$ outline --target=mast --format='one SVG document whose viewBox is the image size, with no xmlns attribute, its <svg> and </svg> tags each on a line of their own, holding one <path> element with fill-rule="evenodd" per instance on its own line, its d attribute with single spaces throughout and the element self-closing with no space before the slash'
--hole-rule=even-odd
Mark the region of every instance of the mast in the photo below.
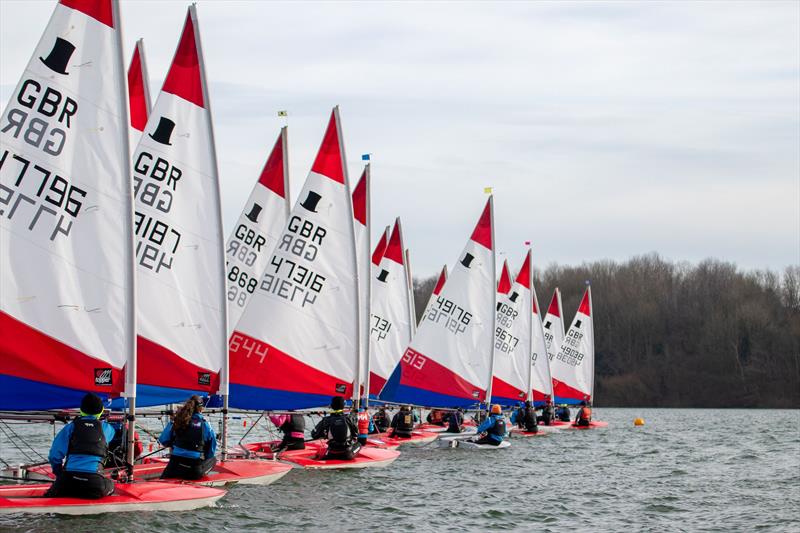
<svg viewBox="0 0 800 533">
<path fill-rule="evenodd" d="M 370 275 L 371 265 L 371 203 L 370 199 L 371 187 L 371 164 L 367 163 L 364 170 L 366 206 L 365 217 L 365 229 L 366 233 L 365 248 L 362 252 L 364 256 L 362 260 L 366 262 L 365 274 L 366 280 L 357 281 L 357 287 L 365 289 L 366 295 L 362 300 L 362 312 L 358 315 L 362 318 L 360 326 L 361 336 L 359 350 L 361 354 L 359 367 L 357 373 L 357 386 L 353 394 L 357 396 L 357 402 L 360 403 L 361 397 L 361 389 L 362 382 L 364 388 L 365 408 L 369 405 L 370 355 L 370 349 L 371 293 L 372 276 Z M 358 250 L 356 241 L 356 254 L 358 257 Z M 356 270 L 358 274 L 358 262 Z"/>
<path fill-rule="evenodd" d="M 132 467 L 135 457 L 134 448 L 137 370 L 136 333 L 136 298 L 135 275 L 136 264 L 135 255 L 135 241 L 133 229 L 134 221 L 134 193 L 130 165 L 123 165 L 124 178 L 128 184 L 125 199 L 124 233 L 129 237 L 125 247 L 125 259 L 128 266 L 125 277 L 129 315 L 125 336 L 127 357 L 125 375 L 125 395 L 128 404 L 126 446 L 126 459 L 129 475 L 132 476 Z M 126 104 L 122 106 L 124 114 L 124 123 L 126 127 L 126 133 L 123 137 L 123 148 L 128 162 L 132 161 L 130 146 L 130 138 L 127 132 L 130 122 L 128 110 L 128 85 L 125 69 L 119 69 L 120 100 Z M 122 46 L 122 32 L 118 0 L 113 0 L 112 5 L 112 14 L 114 22 L 117 45 L 116 60 L 119 65 L 124 65 Z M 147 90 L 145 96 L 149 111 L 149 100 Z M 144 73 L 144 59 L 142 55 L 141 61 Z"/>
<path fill-rule="evenodd" d="M 492 387 L 494 368 L 494 346 L 495 340 L 494 333 L 496 329 L 496 322 L 497 318 L 495 309 L 493 307 L 492 314 L 492 325 L 489 346 L 490 360 L 488 385 L 486 395 L 487 414 L 491 408 Z M 493 195 L 489 195 L 490 220 L 492 245 L 492 266 L 491 279 L 494 287 L 494 282 L 497 278 L 496 273 L 496 251 L 497 243 L 495 237 L 494 210 L 493 207 Z M 496 295 L 496 288 L 494 292 Z"/>
<path fill-rule="evenodd" d="M 532 315 L 530 318 L 528 356 L 528 370 L 527 381 L 526 400 L 533 401 L 532 384 L 532 376 L 533 362 L 531 359 L 531 355 L 533 352 L 534 341 L 533 328 L 534 321 Z M 538 303 L 533 283 L 533 266 L 530 247 L 529 245 L 527 255 L 528 253 L 529 268 L 528 281 L 530 289 L 531 312 L 538 314 Z M 541 329 L 541 321 L 539 321 L 540 327 Z M 547 354 L 545 352 L 545 358 L 547 358 Z"/>
<path fill-rule="evenodd" d="M 220 185 L 219 180 L 219 170 L 216 152 L 216 145 L 214 132 L 213 117 L 207 84 L 205 65 L 196 10 L 196 3 L 188 7 L 194 28 L 197 51 L 204 102 L 206 106 L 209 119 L 209 133 L 212 149 L 209 154 L 215 175 L 214 185 L 217 197 L 216 207 L 218 224 L 216 229 L 220 238 L 218 258 L 220 265 L 220 272 L 226 272 L 225 251 L 221 238 L 223 234 Z M 229 384 L 229 363 L 227 309 L 226 283 L 222 283 L 217 297 L 220 304 L 220 321 L 221 325 L 219 334 L 222 338 L 221 345 L 225 351 L 220 372 L 220 388 L 218 393 L 222 398 L 222 424 L 221 455 L 222 461 L 227 460 Z"/>
<path fill-rule="evenodd" d="M 355 227 L 353 223 L 354 217 L 352 196 L 347 167 L 347 163 L 338 105 L 336 105 L 333 110 L 337 132 L 337 136 L 339 147 L 344 183 L 346 200 L 350 223 L 347 225 L 350 239 L 353 244 L 352 248 L 355 268 L 354 272 L 356 287 L 356 305 L 358 306 L 359 277 L 358 266 L 358 254 L 355 237 Z M 358 399 L 360 386 L 361 356 L 361 346 L 363 343 L 360 334 L 355 336 L 355 342 L 356 344 L 354 352 L 356 359 L 356 380 L 354 384 L 353 397 L 354 405 L 358 406 Z M 356 331 L 361 331 L 362 326 L 361 322 L 366 322 L 368 327 L 369 321 L 365 321 L 360 318 L 361 313 L 356 312 L 356 316 L 357 326 Z M 367 207 L 369 203 L 367 199 Z"/>
</svg>

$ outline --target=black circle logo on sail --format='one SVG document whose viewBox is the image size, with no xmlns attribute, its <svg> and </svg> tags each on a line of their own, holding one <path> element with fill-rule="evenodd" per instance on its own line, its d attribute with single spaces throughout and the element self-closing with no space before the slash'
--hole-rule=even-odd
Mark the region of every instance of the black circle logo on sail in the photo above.
<svg viewBox="0 0 800 533">
<path fill-rule="evenodd" d="M 469 253 L 465 253 L 465 255 L 463 259 L 462 259 L 460 263 L 466 268 L 470 268 L 470 266 L 473 260 L 474 260 L 474 256 L 473 255 Z"/>
<path fill-rule="evenodd" d="M 322 197 L 319 194 L 313 191 L 309 191 L 307 196 L 305 200 L 300 204 L 303 208 L 313 213 L 317 213 L 317 206 Z"/>
<path fill-rule="evenodd" d="M 39 57 L 40 61 L 51 70 L 62 75 L 69 75 L 66 68 L 70 59 L 76 48 L 72 43 L 58 36 L 47 58 Z"/>
<path fill-rule="evenodd" d="M 156 129 L 153 133 L 149 134 L 150 138 L 163 145 L 171 145 L 171 136 L 175 127 L 175 122 L 167 118 L 162 116 Z"/>
<path fill-rule="evenodd" d="M 250 221 L 254 223 L 258 223 L 258 218 L 263 208 L 258 204 L 254 203 L 249 213 L 245 215 Z"/>
</svg>

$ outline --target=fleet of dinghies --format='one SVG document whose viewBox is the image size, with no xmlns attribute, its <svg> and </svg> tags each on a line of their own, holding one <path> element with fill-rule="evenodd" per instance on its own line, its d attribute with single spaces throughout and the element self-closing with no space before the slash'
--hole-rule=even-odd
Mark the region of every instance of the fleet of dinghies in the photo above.
<svg viewBox="0 0 800 533">
<path fill-rule="evenodd" d="M 143 43 L 138 41 L 125 76 L 118 0 L 60 0 L 2 117 L 0 131 L 0 418 L 52 420 L 77 407 L 85 392 L 94 392 L 125 417 L 126 467 L 112 495 L 94 501 L 43 497 L 49 483 L 0 486 L 0 512 L 83 514 L 140 510 L 186 510 L 215 504 L 231 483 L 270 484 L 295 467 L 310 469 L 381 467 L 396 461 L 400 444 L 429 442 L 440 436 L 423 423 L 406 439 L 374 434 L 351 461 L 324 459 L 325 441 L 308 441 L 305 449 L 274 453 L 273 442 L 228 443 L 229 411 L 303 413 L 328 405 L 333 395 L 352 399 L 354 406 L 409 404 L 425 408 L 481 410 L 493 402 L 511 408 L 526 400 L 571 405 L 594 399 L 594 346 L 591 290 L 589 286 L 565 335 L 559 290 L 540 319 L 531 250 L 513 278 L 505 262 L 497 283 L 494 203 L 491 195 L 449 275 L 446 264 L 417 324 L 410 260 L 399 217 L 371 248 L 370 164 L 351 188 L 338 107 L 333 109 L 313 164 L 294 206 L 290 206 L 286 127 L 281 130 L 227 242 L 223 234 L 216 146 L 196 8 L 189 7 L 173 60 L 152 106 Z M 167 463 L 163 456 L 134 461 L 133 445 L 136 416 L 183 401 L 193 393 L 221 406 L 221 461 L 203 478 L 192 484 L 157 480 Z M 28 467 L 28 479 L 53 479 L 48 465 Z"/>
</svg>

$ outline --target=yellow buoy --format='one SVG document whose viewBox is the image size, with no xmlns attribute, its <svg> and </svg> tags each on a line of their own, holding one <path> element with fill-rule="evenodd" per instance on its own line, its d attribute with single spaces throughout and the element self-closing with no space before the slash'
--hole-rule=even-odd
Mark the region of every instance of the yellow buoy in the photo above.
<svg viewBox="0 0 800 533">
<path fill-rule="evenodd" d="M 634 421 L 634 425 L 637 426 L 641 426 L 645 425 L 645 422 L 643 418 L 636 418 Z"/>
</svg>

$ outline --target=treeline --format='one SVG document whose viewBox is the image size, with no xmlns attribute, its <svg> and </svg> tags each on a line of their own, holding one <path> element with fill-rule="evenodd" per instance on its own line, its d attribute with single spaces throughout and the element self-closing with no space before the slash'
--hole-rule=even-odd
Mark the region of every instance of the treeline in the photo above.
<svg viewBox="0 0 800 533">
<path fill-rule="evenodd" d="M 596 406 L 706 407 L 800 407 L 800 266 L 789 267 L 780 273 L 769 271 L 740 271 L 734 264 L 711 259 L 695 264 L 668 262 L 653 253 L 624 262 L 601 261 L 575 266 L 552 265 L 536 273 L 535 283 L 540 306 L 546 310 L 555 286 L 561 288 L 566 328 L 573 318 L 588 279 L 592 282 L 596 360 Z M 415 280 L 415 297 L 418 319 L 422 316 L 437 277 Z"/>
</svg>

